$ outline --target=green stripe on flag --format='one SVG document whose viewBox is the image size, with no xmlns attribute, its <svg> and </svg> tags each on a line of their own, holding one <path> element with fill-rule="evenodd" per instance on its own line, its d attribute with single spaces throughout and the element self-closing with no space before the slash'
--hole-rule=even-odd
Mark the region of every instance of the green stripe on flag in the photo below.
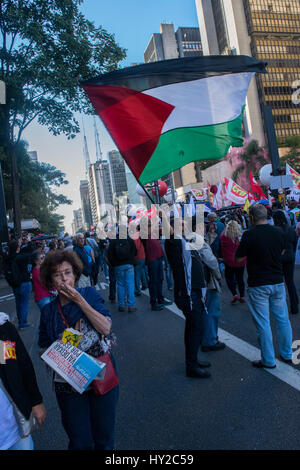
<svg viewBox="0 0 300 470">
<path fill-rule="evenodd" d="M 156 180 L 169 173 L 178 169 L 193 161 L 215 159 L 220 159 L 224 157 L 231 146 L 238 147 L 243 146 L 242 127 L 243 112 L 235 119 L 226 123 L 197 127 L 179 128 L 171 130 L 161 135 L 159 142 L 147 165 L 140 176 L 139 181 L 142 185 Z"/>
</svg>

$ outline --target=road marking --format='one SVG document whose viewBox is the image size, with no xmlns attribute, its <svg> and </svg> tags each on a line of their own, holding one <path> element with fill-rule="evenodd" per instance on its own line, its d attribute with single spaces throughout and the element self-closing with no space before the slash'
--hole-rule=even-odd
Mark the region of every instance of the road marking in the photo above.
<svg viewBox="0 0 300 470">
<path fill-rule="evenodd" d="M 250 361 L 257 360 L 262 356 L 259 348 L 255 347 L 243 340 L 220 328 L 219 327 L 218 332 L 220 341 L 224 342 L 229 348 Z M 284 363 L 280 360 L 276 360 L 276 369 L 263 369 L 266 371 L 299 391 L 300 391 L 300 371 L 289 365 Z M 181 310 L 174 304 L 164 307 L 181 318 L 185 320 L 185 318 Z M 149 290 L 147 289 L 141 292 L 149 297 Z"/>
<path fill-rule="evenodd" d="M 13 300 L 14 298 L 14 294 L 8 294 L 10 295 L 2 296 L 0 298 L 0 302 L 8 301 L 9 300 Z"/>
<path fill-rule="evenodd" d="M 220 328 L 219 327 L 218 332 L 220 341 L 224 342 L 228 347 L 250 361 L 258 360 L 261 356 L 260 350 L 243 340 Z M 276 369 L 263 369 L 266 371 L 299 391 L 300 391 L 300 371 L 289 365 L 279 360 L 276 360 Z M 184 316 L 180 309 L 174 304 L 164 307 L 181 318 L 185 320 Z M 142 292 L 149 297 L 148 289 Z"/>
</svg>

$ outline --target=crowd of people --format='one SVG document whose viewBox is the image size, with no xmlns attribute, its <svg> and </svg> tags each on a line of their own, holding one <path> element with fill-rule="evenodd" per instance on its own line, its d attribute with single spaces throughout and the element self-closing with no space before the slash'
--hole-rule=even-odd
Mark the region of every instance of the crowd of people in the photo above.
<svg viewBox="0 0 300 470">
<path fill-rule="evenodd" d="M 276 203 L 272 208 L 259 204 L 252 205 L 248 213 L 239 209 L 205 213 L 204 238 L 199 233 L 196 216 L 192 217 L 190 232 L 184 219 L 179 225 L 172 214 L 168 217 L 163 211 L 159 212 L 159 223 L 153 225 L 153 220 L 146 217 L 146 237 L 141 232 L 142 219 L 132 224 L 120 224 L 114 237 L 109 226 L 102 227 L 99 232 L 78 233 L 72 238 L 66 234 L 62 239 L 32 241 L 27 233 L 17 240 L 10 240 L 7 253 L 3 253 L 3 271 L 15 297 L 19 331 L 29 328 L 28 317 L 30 294 L 33 286 L 35 300 L 40 311 L 39 344 L 42 352 L 61 337 L 66 328 L 72 328 L 84 334 L 78 348 L 95 358 L 109 352 L 116 372 L 116 363 L 111 351 L 114 342 L 111 317 L 97 286 L 100 273 L 109 284 L 109 302 L 118 304 L 118 311 L 132 313 L 137 312 L 136 299 L 148 287 L 151 311 L 161 311 L 173 302 L 163 297 L 167 289 L 174 292 L 174 302 L 186 318 L 184 336 L 186 377 L 209 378 L 211 362 L 198 359 L 198 352 L 222 351 L 226 344 L 218 340 L 218 329 L 221 312 L 220 293 L 225 281 L 232 296 L 231 305 L 247 302 L 256 328 L 258 341 L 261 351 L 261 359 L 253 362 L 253 366 L 261 368 L 276 368 L 269 314 L 275 315 L 281 360 L 290 364 L 292 357 L 292 331 L 289 317 L 285 284 L 287 288 L 291 314 L 297 314 L 299 301 L 294 281 L 295 256 L 300 232 L 300 218 L 296 218 L 298 206 L 292 202 L 289 212 Z M 18 432 L 12 404 L 16 403 L 27 420 L 33 415 L 40 425 L 45 421 L 46 413 L 31 362 L 18 331 L 5 314 L 0 317 L 0 341 L 13 342 L 19 366 L 14 368 L 9 360 L 0 362 L 0 449 L 33 449 L 30 433 L 25 436 Z M 118 397 L 118 385 L 103 395 L 95 395 L 91 386 L 81 395 L 54 373 L 54 387 L 63 425 L 69 439 L 69 449 L 113 449 L 115 416 Z M 244 277 L 245 265 L 248 273 L 247 294 Z M 170 236 L 165 237 L 163 227 L 167 227 Z"/>
</svg>

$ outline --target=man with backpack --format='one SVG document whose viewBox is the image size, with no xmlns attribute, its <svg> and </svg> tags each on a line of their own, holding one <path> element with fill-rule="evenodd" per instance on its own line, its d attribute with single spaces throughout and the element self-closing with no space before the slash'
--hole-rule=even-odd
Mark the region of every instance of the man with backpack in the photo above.
<svg viewBox="0 0 300 470">
<path fill-rule="evenodd" d="M 14 293 L 18 320 L 20 331 L 31 326 L 27 321 L 27 319 L 29 308 L 30 295 L 32 288 L 31 280 L 32 276 L 32 254 L 33 250 L 30 244 L 26 244 L 20 251 L 20 243 L 13 239 L 9 244 L 9 253 L 5 260 L 5 277 L 8 283 L 12 288 Z"/>
<path fill-rule="evenodd" d="M 134 269 L 135 257 L 137 253 L 136 247 L 134 241 L 128 236 L 127 227 L 125 226 L 120 226 L 118 234 L 116 239 L 110 239 L 107 256 L 110 265 L 114 268 L 117 286 L 117 294 L 119 306 L 119 311 L 125 311 L 125 302 L 127 297 L 128 312 L 132 312 L 136 311 L 135 304 L 135 297 L 134 292 L 135 288 L 134 277 Z"/>
</svg>

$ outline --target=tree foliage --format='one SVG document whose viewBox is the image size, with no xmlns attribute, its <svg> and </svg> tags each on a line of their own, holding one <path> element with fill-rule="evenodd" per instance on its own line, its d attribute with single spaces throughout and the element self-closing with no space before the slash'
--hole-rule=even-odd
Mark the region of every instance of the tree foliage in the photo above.
<svg viewBox="0 0 300 470">
<path fill-rule="evenodd" d="M 86 79 L 94 75 L 115 69 L 120 61 L 125 58 L 125 49 L 118 46 L 113 35 L 85 18 L 79 9 L 84 0 L 0 0 L 0 79 L 6 83 L 6 104 L 0 110 L 0 158 L 10 160 L 11 168 L 13 191 L 13 204 L 15 227 L 18 233 L 20 229 L 20 212 L 25 213 L 24 200 L 34 196 L 31 191 L 25 196 L 22 187 L 20 199 L 16 165 L 21 163 L 21 157 L 16 161 L 17 148 L 24 130 L 35 120 L 41 125 L 45 125 L 54 136 L 64 133 L 68 139 L 73 138 L 80 130 L 75 112 L 93 113 L 92 108 L 78 82 L 78 79 Z M 45 199 L 49 204 L 48 211 L 52 211 L 63 199 L 45 186 Z M 39 172 L 43 173 L 44 183 L 49 178 L 54 186 L 65 184 L 53 176 L 54 168 L 39 166 Z M 40 180 L 36 181 L 33 167 L 31 187 L 40 184 Z M 19 199 L 22 205 L 21 211 Z"/>
<path fill-rule="evenodd" d="M 61 204 L 70 204 L 73 202 L 62 194 L 58 193 L 56 189 L 62 185 L 69 184 L 65 177 L 66 175 L 49 164 L 34 162 L 30 160 L 27 151 L 27 144 L 21 140 L 16 147 L 16 154 L 18 165 L 20 185 L 20 198 L 22 219 L 36 218 L 41 225 L 42 231 L 48 233 L 57 233 L 59 228 L 62 224 L 64 217 L 54 212 Z M 12 210 L 12 188 L 10 174 L 11 170 L 10 165 L 10 161 L 6 159 L 2 161 L 3 179 L 6 198 L 7 210 Z"/>
<path fill-rule="evenodd" d="M 80 11 L 81 0 L 1 0 L 0 5 L 0 37 L 2 41 L 2 48 L 0 52 L 0 79 L 5 81 L 7 88 L 7 106 L 9 113 L 9 140 L 18 142 L 24 129 L 35 119 L 42 125 L 46 125 L 55 136 L 63 133 L 69 138 L 73 138 L 79 131 L 79 125 L 74 115 L 75 111 L 93 112 L 78 83 L 78 78 L 84 79 L 97 74 L 115 69 L 120 61 L 125 57 L 125 51 L 116 44 L 114 36 L 101 27 L 96 27 L 92 22 L 88 21 Z"/>
<path fill-rule="evenodd" d="M 281 165 L 283 166 L 287 163 L 294 169 L 299 173 L 300 173 L 300 136 L 296 135 L 295 136 L 291 136 L 286 138 L 285 141 L 285 145 L 290 148 L 289 152 L 283 157 L 280 158 Z"/>
</svg>

